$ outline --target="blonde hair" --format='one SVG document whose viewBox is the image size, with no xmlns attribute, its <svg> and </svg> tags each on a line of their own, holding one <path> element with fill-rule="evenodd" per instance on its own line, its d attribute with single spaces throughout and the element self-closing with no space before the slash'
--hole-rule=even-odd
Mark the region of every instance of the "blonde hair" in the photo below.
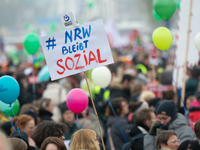
<svg viewBox="0 0 200 150">
<path fill-rule="evenodd" d="M 21 139 L 17 138 L 9 138 L 8 140 L 11 144 L 13 146 L 14 150 L 27 150 L 28 146 L 27 146 L 26 142 Z"/>
<path fill-rule="evenodd" d="M 151 99 L 155 98 L 155 94 L 151 91 L 146 91 L 142 92 L 142 93 L 139 98 L 139 101 L 143 102 L 147 101 L 145 102 L 149 102 Z"/>
<path fill-rule="evenodd" d="M 10 145 L 9 141 L 7 140 L 5 135 L 2 131 L 1 129 L 0 131 L 0 148 L 2 149 L 9 150 L 13 150 L 11 146 Z"/>
<path fill-rule="evenodd" d="M 96 133 L 92 130 L 88 129 L 81 129 L 77 131 L 72 135 L 70 146 L 69 149 L 72 150 L 86 149 L 89 150 L 100 150 L 98 143 L 95 141 L 96 137 Z"/>
</svg>

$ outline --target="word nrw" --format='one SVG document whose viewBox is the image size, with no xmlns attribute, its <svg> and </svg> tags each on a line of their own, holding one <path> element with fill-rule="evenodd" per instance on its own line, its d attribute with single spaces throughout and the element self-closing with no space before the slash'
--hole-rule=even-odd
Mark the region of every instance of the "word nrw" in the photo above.
<svg viewBox="0 0 200 150">
<path fill-rule="evenodd" d="M 56 65 L 62 69 L 62 71 L 58 71 L 56 72 L 60 75 L 62 75 L 65 71 L 67 69 L 68 70 L 76 70 L 83 69 L 86 67 L 84 66 L 90 65 L 92 61 L 95 61 L 97 63 L 103 63 L 107 61 L 107 59 L 103 60 L 101 58 L 100 51 L 98 48 L 96 51 L 97 54 L 96 55 L 91 51 L 90 50 L 88 60 L 85 53 L 85 50 L 83 50 L 83 54 L 76 54 L 75 53 L 74 58 L 76 58 L 78 59 L 74 62 L 73 58 L 69 57 L 68 56 L 65 60 L 64 67 L 61 63 L 63 62 L 63 59 L 59 59 L 56 64 L 58 64 Z M 85 61 L 85 64 L 82 64 L 82 66 L 78 66 L 80 65 L 79 62 L 79 61 L 81 57 L 83 57 Z M 73 65 L 72 66 L 71 68 L 69 67 L 67 62 L 70 61 L 71 61 Z M 66 68 L 65 70 L 65 66 Z"/>
<path fill-rule="evenodd" d="M 87 38 L 85 37 L 90 37 L 91 31 L 91 25 L 89 25 L 89 29 L 85 29 L 85 27 L 80 28 L 76 28 L 73 30 L 68 31 L 70 32 L 66 31 L 65 34 L 65 44 L 69 44 L 69 40 L 71 42 L 78 40 L 76 39 L 82 39 L 80 40 Z M 62 49 L 62 54 L 65 55 L 69 53 L 70 53 L 70 54 L 79 50 L 83 50 L 83 49 L 87 48 L 87 44 L 89 40 L 83 40 L 85 41 L 78 43 L 79 42 L 75 42 L 77 43 L 69 46 L 63 46 Z"/>
</svg>

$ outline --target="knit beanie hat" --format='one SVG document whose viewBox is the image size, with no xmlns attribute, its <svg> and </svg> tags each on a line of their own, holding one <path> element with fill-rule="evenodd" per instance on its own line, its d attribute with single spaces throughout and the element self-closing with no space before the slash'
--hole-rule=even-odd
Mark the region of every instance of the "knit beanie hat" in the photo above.
<svg viewBox="0 0 200 150">
<path fill-rule="evenodd" d="M 64 102 L 58 105 L 58 106 L 62 114 L 67 110 L 69 110 L 69 109 L 66 104 L 66 102 Z"/>
<path fill-rule="evenodd" d="M 172 100 L 165 100 L 161 102 L 156 112 L 157 116 L 159 114 L 166 115 L 172 117 L 173 117 L 175 109 L 176 109 L 175 104 Z"/>
<path fill-rule="evenodd" d="M 36 113 L 30 110 L 27 110 L 25 111 L 21 114 L 25 114 L 31 116 L 33 118 L 34 118 L 35 123 L 37 126 L 37 117 Z"/>
</svg>

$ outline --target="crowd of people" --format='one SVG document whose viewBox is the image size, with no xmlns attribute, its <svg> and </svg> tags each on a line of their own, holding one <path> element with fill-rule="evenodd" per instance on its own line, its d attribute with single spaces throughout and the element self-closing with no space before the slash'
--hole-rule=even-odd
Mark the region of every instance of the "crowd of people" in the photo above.
<svg viewBox="0 0 200 150">
<path fill-rule="evenodd" d="M 11 118 L 0 112 L 0 149 L 5 150 L 76 150 L 84 149 L 93 150 L 126 150 L 193 150 L 200 149 L 200 87 L 198 78 L 200 74 L 198 67 L 188 68 L 184 104 L 182 107 L 181 97 L 173 85 L 172 77 L 169 71 L 173 71 L 173 63 L 171 55 L 165 56 L 160 55 L 159 60 L 159 66 L 152 66 L 149 62 L 149 55 L 147 51 L 143 50 L 133 55 L 133 59 L 122 59 L 123 52 L 113 49 L 113 56 L 115 63 L 107 66 L 112 74 L 111 84 L 103 90 L 92 82 L 91 75 L 91 71 L 87 72 L 92 98 L 89 94 L 83 73 L 70 76 L 54 81 L 48 80 L 41 82 L 30 82 L 30 77 L 37 76 L 42 67 L 46 64 L 44 59 L 39 68 L 25 61 L 21 61 L 18 65 L 14 65 L 11 59 L 0 65 L 0 72 L 1 76 L 6 75 L 12 76 L 18 81 L 20 88 L 20 93 L 18 98 L 20 105 L 19 113 L 15 116 Z M 82 88 L 88 95 L 89 103 L 86 109 L 81 113 L 76 116 L 66 105 L 66 98 L 69 91 L 74 88 Z M 174 87 L 167 90 L 163 90 L 160 97 L 153 92 L 147 89 L 148 86 L 162 86 Z M 91 99 L 93 99 L 100 122 L 100 132 Z M 29 67 L 33 69 L 27 74 L 25 70 Z M 126 47 L 130 52 L 133 47 Z M 144 68 L 137 66 L 138 64 Z M 161 67 L 163 71 L 159 71 Z M 147 69 L 144 72 L 143 68 Z"/>
</svg>

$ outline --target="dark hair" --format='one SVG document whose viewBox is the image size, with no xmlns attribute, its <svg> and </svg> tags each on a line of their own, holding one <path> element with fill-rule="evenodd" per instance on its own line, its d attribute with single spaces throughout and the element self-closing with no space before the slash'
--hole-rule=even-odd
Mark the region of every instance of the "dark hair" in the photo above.
<svg viewBox="0 0 200 150">
<path fill-rule="evenodd" d="M 191 141 L 188 147 L 188 149 L 195 150 L 199 150 L 200 148 L 199 142 L 197 141 Z"/>
<path fill-rule="evenodd" d="M 194 128 L 195 134 L 198 139 L 200 139 L 200 119 L 196 121 Z"/>
<path fill-rule="evenodd" d="M 134 112 L 141 106 L 143 102 L 139 101 L 135 102 L 131 101 L 129 104 L 129 108 L 130 112 Z"/>
<path fill-rule="evenodd" d="M 42 143 L 46 138 L 51 136 L 56 137 L 60 137 L 58 138 L 62 137 L 62 135 L 67 133 L 68 132 L 68 128 L 65 124 L 59 123 L 57 123 L 53 121 L 49 121 L 45 120 L 46 121 L 41 122 L 34 131 L 32 137 L 38 147 L 40 148 Z"/>
<path fill-rule="evenodd" d="M 167 89 L 169 90 L 162 91 L 162 99 L 165 100 L 165 99 L 168 100 L 173 100 L 173 99 L 175 95 L 175 93 L 173 89 Z"/>
<path fill-rule="evenodd" d="M 145 108 L 141 110 L 136 116 L 134 122 L 136 124 L 145 124 L 146 119 L 147 120 L 151 120 L 151 112 L 154 113 L 154 109 L 152 108 Z"/>
<path fill-rule="evenodd" d="M 129 82 L 134 79 L 134 77 L 130 75 L 126 74 L 124 74 L 121 82 L 122 84 L 125 80 L 129 80 L 127 81 Z"/>
<path fill-rule="evenodd" d="M 49 137 L 45 139 L 42 144 L 40 150 L 46 150 L 47 145 L 53 143 L 51 144 L 55 144 L 57 146 L 58 150 L 67 150 L 67 149 L 63 141 L 56 137 Z"/>
<path fill-rule="evenodd" d="M 39 101 L 39 109 L 43 109 L 45 106 L 49 106 L 49 104 L 51 100 L 52 99 L 46 98 L 41 98 Z"/>
<path fill-rule="evenodd" d="M 187 149 L 189 145 L 192 140 L 187 140 L 183 142 L 182 142 L 178 148 L 177 150 L 187 150 Z"/>
<path fill-rule="evenodd" d="M 114 110 L 116 114 L 116 115 L 120 115 L 122 110 L 122 104 L 121 104 L 123 101 L 126 102 L 128 101 L 122 97 L 119 97 L 111 99 L 111 103 Z M 113 112 L 109 104 L 108 104 L 106 108 L 105 115 L 107 117 L 114 116 Z"/>
<path fill-rule="evenodd" d="M 161 144 L 169 145 L 167 143 L 167 142 L 171 136 L 176 135 L 177 136 L 175 132 L 169 130 L 165 130 L 161 132 L 160 133 L 157 137 L 156 140 L 156 150 L 159 150 L 161 148 Z"/>
</svg>

